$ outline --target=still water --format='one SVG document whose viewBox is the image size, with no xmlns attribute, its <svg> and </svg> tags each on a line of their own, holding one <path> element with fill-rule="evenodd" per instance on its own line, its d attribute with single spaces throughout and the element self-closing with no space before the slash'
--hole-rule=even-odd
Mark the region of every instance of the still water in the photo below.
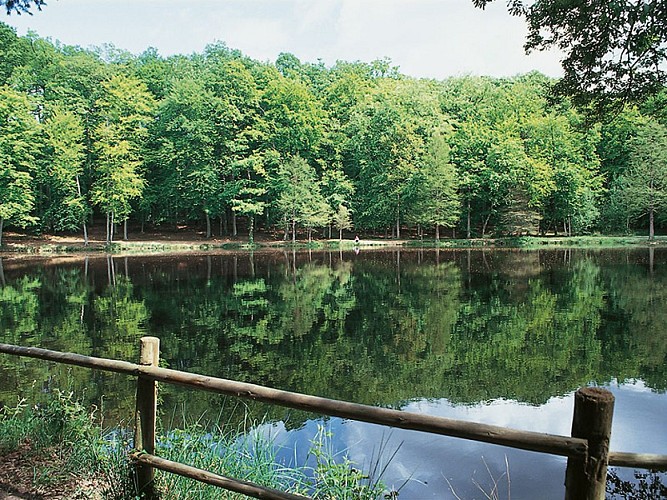
<svg viewBox="0 0 667 500">
<path fill-rule="evenodd" d="M 617 395 L 611 450 L 667 454 L 667 249 L 500 251 L 443 251 L 279 252 L 146 257 L 84 257 L 50 259 L 0 258 L 0 341 L 133 361 L 138 357 L 138 338 L 146 334 L 161 337 L 163 361 L 172 368 L 255 383 L 332 398 L 537 431 L 569 435 L 575 389 L 588 384 L 607 386 Z M 387 458 L 397 450 L 382 479 L 388 486 L 401 487 L 399 498 L 484 498 L 496 487 L 500 498 L 562 498 L 565 462 L 562 458 L 330 418 L 325 420 L 303 412 L 247 404 L 241 412 L 260 423 L 256 427 L 285 448 L 284 457 L 305 458 L 309 442 L 322 424 L 333 433 L 335 448 L 362 466 L 376 462 L 379 447 Z M 4 356 L 0 356 L 0 404 L 14 404 L 19 394 L 32 397 L 61 387 L 71 388 L 102 408 L 108 423 L 129 421 L 133 408 L 133 384 L 129 378 Z M 163 387 L 163 421 L 179 425 L 182 416 L 230 414 L 234 403 L 214 395 Z M 636 483 L 633 470 L 617 469 L 620 478 Z"/>
</svg>

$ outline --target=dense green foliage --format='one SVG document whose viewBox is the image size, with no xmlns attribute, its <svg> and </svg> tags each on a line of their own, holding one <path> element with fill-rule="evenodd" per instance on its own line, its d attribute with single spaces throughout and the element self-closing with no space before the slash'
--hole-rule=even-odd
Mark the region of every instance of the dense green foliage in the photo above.
<svg viewBox="0 0 667 500">
<path fill-rule="evenodd" d="M 241 231 L 252 238 L 256 227 L 295 239 L 355 230 L 401 236 L 427 233 L 438 238 L 445 227 L 468 237 L 509 234 L 620 232 L 648 227 L 650 214 L 658 232 L 666 226 L 662 207 L 649 211 L 628 193 L 644 178 L 637 166 L 660 149 L 641 147 L 641 139 L 658 133 L 667 121 L 660 94 L 647 101 L 641 109 L 628 107 L 605 125 L 591 123 L 566 99 L 548 99 L 553 81 L 537 73 L 502 79 L 466 76 L 439 81 L 408 78 L 386 61 L 337 63 L 332 67 L 306 63 L 282 53 L 274 64 L 257 62 L 222 44 L 209 45 L 201 55 L 162 57 L 152 48 L 137 57 L 109 46 L 95 51 L 55 44 L 31 34 L 20 38 L 9 26 L 0 26 L 0 150 L 0 227 L 29 228 L 39 232 L 83 230 L 85 239 L 88 225 L 106 223 L 107 241 L 112 241 L 118 223 L 126 226 L 196 224 L 210 237 L 215 232 L 235 236 Z M 657 170 L 664 161 L 658 156 L 650 162 Z"/>
<path fill-rule="evenodd" d="M 578 0 L 507 0 L 508 10 L 514 15 L 525 17 L 528 27 L 528 33 L 525 45 L 526 50 L 543 50 L 555 47 L 565 54 L 561 63 L 565 75 L 554 87 L 557 94 L 571 96 L 577 104 L 592 105 L 600 112 L 621 106 L 628 102 L 641 102 L 662 89 L 667 82 L 665 63 L 667 56 L 667 7 L 663 0 L 588 0 L 583 2 Z M 476 6 L 484 8 L 491 0 L 472 0 Z"/>
</svg>

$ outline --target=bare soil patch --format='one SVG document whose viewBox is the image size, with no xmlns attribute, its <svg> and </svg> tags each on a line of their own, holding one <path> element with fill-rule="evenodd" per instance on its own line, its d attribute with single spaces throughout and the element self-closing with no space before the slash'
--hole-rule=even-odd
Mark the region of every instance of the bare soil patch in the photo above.
<svg viewBox="0 0 667 500">
<path fill-rule="evenodd" d="M 55 451 L 49 450 L 40 450 L 39 455 L 34 454 L 28 442 L 15 451 L 0 456 L 0 500 L 29 499 L 34 500 L 87 499 L 102 499 L 101 492 L 104 488 L 102 483 L 97 484 L 93 481 L 70 475 L 66 475 L 59 471 L 65 470 L 61 465 L 62 461 Z"/>
</svg>

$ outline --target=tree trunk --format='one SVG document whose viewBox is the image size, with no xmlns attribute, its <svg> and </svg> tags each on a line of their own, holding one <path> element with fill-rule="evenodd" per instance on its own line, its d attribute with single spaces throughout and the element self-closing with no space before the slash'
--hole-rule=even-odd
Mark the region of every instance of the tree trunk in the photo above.
<svg viewBox="0 0 667 500">
<path fill-rule="evenodd" d="M 482 229 L 482 238 L 485 238 L 487 225 L 490 219 L 491 214 L 489 214 L 484 221 Z"/>
<path fill-rule="evenodd" d="M 124 220 L 123 231 L 124 232 L 123 234 L 124 240 L 127 241 L 128 239 L 128 230 L 127 232 L 128 219 L 126 219 Z"/>
<path fill-rule="evenodd" d="M 440 235 L 439 226 L 437 223 L 435 226 L 435 239 L 439 244 L 440 239 Z"/>
<path fill-rule="evenodd" d="M 238 233 L 237 226 L 237 221 L 236 212 L 232 212 L 232 233 L 234 237 L 236 237 Z"/>
<path fill-rule="evenodd" d="M 471 238 L 471 207 L 470 200 L 468 197 L 467 204 L 467 227 L 466 238 L 469 239 Z"/>
<path fill-rule="evenodd" d="M 312 228 L 308 228 L 308 243 L 310 244 L 312 241 Z"/>
<path fill-rule="evenodd" d="M 400 239 L 401 238 L 400 229 L 400 207 L 401 209 L 400 201 L 401 203 L 400 197 L 400 193 L 397 197 L 397 203 L 396 224 L 396 239 Z"/>
<path fill-rule="evenodd" d="M 250 216 L 249 221 L 249 244 L 253 244 L 254 242 L 254 216 Z"/>
<path fill-rule="evenodd" d="M 4 222 L 4 218 L 2 217 L 0 217 L 0 248 L 2 245 L 2 239 Z"/>
<path fill-rule="evenodd" d="M 569 236 L 572 236 L 573 232 L 572 231 L 572 218 L 570 215 L 568 218 L 568 226 Z"/>
<path fill-rule="evenodd" d="M 88 246 L 88 236 L 86 222 L 85 217 L 84 217 L 82 222 L 84 239 L 84 246 Z M 82 197 L 82 193 L 79 176 L 77 175 L 76 174 L 77 193 L 79 197 Z"/>
<path fill-rule="evenodd" d="M 296 240 L 296 221 L 294 217 L 292 220 L 292 243 L 295 244 Z"/>
<path fill-rule="evenodd" d="M 652 206 L 649 210 L 649 240 L 652 240 L 651 241 L 655 239 L 654 222 L 654 209 Z"/>
<path fill-rule="evenodd" d="M 206 237 L 207 239 L 211 238 L 211 224 L 210 215 L 207 210 L 205 213 L 206 223 Z"/>
<path fill-rule="evenodd" d="M 105 233 L 106 231 L 106 243 L 109 244 L 111 240 L 111 215 L 108 211 L 106 214 Z"/>
<path fill-rule="evenodd" d="M 339 241 L 343 242 L 342 241 L 342 228 L 339 228 Z"/>
</svg>

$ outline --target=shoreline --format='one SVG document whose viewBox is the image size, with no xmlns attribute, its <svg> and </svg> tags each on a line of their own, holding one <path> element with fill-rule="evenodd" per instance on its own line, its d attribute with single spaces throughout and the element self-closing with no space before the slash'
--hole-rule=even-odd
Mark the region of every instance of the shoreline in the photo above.
<svg viewBox="0 0 667 500">
<path fill-rule="evenodd" d="M 297 240 L 295 245 L 292 241 L 274 240 L 267 238 L 257 239 L 254 244 L 249 244 L 246 240 L 216 237 L 208 239 L 192 234 L 149 233 L 132 239 L 115 241 L 107 245 L 103 239 L 92 237 L 86 247 L 80 237 L 66 236 L 34 236 L 10 233 L 3 238 L 3 244 L 0 248 L 0 257 L 34 256 L 97 255 L 126 255 L 235 252 L 254 252 L 296 250 L 342 250 L 383 248 L 428 249 L 523 249 L 527 250 L 565 248 L 580 248 L 667 247 L 667 236 L 657 236 L 652 242 L 645 236 L 532 236 L 460 239 L 441 239 L 437 245 L 434 239 L 405 239 L 363 238 L 357 243 L 352 239 Z"/>
</svg>

